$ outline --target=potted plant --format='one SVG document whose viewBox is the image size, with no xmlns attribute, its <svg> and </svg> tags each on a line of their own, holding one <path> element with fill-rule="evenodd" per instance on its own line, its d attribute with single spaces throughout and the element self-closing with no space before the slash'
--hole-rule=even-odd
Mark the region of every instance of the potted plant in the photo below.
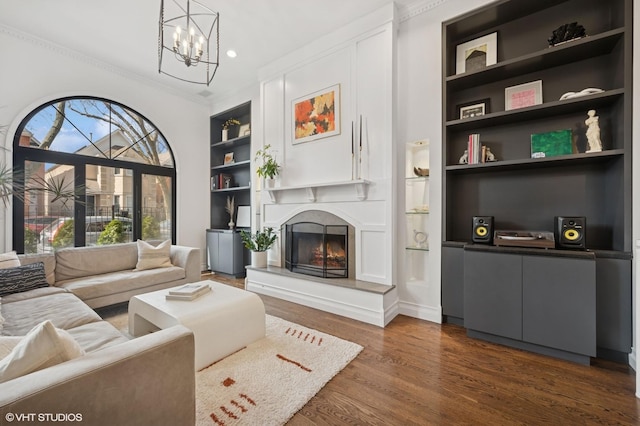
<svg viewBox="0 0 640 426">
<path fill-rule="evenodd" d="M 272 145 L 268 144 L 262 149 L 261 149 L 256 152 L 255 161 L 257 162 L 261 162 L 261 166 L 258 167 L 256 171 L 258 176 L 265 179 L 265 187 L 273 186 L 273 179 L 279 174 L 280 170 L 280 165 L 276 161 L 273 155 L 270 151 Z"/>
<path fill-rule="evenodd" d="M 240 121 L 236 119 L 232 118 L 229 118 L 223 123 L 222 128 L 222 141 L 227 141 L 229 136 L 229 129 L 230 127 L 240 125 Z"/>
<path fill-rule="evenodd" d="M 259 267 L 263 268 L 267 266 L 267 250 L 272 247 L 277 237 L 272 228 L 268 227 L 261 231 L 258 231 L 254 234 L 242 230 L 240 231 L 242 240 L 245 247 L 251 251 L 252 267 Z"/>
</svg>

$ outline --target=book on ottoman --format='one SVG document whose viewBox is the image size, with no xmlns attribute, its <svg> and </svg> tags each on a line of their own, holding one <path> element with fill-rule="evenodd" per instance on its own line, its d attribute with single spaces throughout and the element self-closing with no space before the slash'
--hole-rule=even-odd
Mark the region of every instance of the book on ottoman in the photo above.
<svg viewBox="0 0 640 426">
<path fill-rule="evenodd" d="M 169 292 L 166 296 L 166 300 L 193 300 L 198 297 L 210 291 L 210 286 L 205 283 L 192 283 L 190 284 L 186 284 L 182 286 L 175 289 L 169 290 Z"/>
</svg>

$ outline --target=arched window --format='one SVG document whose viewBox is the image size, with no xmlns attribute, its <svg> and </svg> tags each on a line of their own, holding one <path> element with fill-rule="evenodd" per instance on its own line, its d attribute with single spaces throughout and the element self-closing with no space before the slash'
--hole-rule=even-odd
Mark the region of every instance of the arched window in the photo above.
<svg viewBox="0 0 640 426">
<path fill-rule="evenodd" d="M 13 248 L 20 253 L 38 253 L 49 252 L 62 247 L 120 243 L 140 239 L 149 240 L 170 239 L 175 243 L 175 221 L 176 177 L 173 154 L 167 142 L 158 129 L 141 114 L 113 101 L 90 97 L 71 97 L 56 100 L 41 106 L 29 114 L 19 125 L 14 140 Z"/>
</svg>

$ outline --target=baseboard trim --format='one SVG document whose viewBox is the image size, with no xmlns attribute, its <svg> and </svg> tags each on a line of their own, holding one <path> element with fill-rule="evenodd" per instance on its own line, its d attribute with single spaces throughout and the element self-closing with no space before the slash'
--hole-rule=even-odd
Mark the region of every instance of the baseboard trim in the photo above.
<svg viewBox="0 0 640 426">
<path fill-rule="evenodd" d="M 421 305 L 409 302 L 399 301 L 399 313 L 403 315 L 440 324 L 442 323 L 442 311 L 441 307 L 433 307 Z"/>
</svg>

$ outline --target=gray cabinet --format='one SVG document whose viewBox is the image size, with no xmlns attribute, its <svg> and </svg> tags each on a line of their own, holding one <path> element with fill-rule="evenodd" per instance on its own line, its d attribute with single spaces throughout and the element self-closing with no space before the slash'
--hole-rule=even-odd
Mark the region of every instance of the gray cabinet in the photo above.
<svg viewBox="0 0 640 426">
<path fill-rule="evenodd" d="M 239 232 L 231 230 L 217 229 L 207 229 L 207 255 L 208 267 L 210 271 L 237 277 L 245 277 L 246 251 L 242 243 L 241 237 Z"/>
<path fill-rule="evenodd" d="M 518 340 L 522 340 L 522 264 L 520 255 L 471 251 L 464 251 L 464 287 L 465 327 L 495 335 Z"/>
<path fill-rule="evenodd" d="M 591 260 L 547 257 L 543 256 L 522 256 L 522 295 L 523 325 L 522 336 L 524 341 L 548 347 L 596 357 L 596 310 L 595 261 Z"/>
<path fill-rule="evenodd" d="M 631 275 L 632 271 L 630 255 L 624 259 L 607 256 L 610 254 L 616 257 L 616 253 L 601 252 L 596 254 L 596 281 L 597 315 L 596 319 L 598 356 L 604 356 L 627 363 L 626 354 L 631 353 L 632 341 L 632 282 Z M 625 355 L 620 359 L 620 353 Z"/>
<path fill-rule="evenodd" d="M 503 249 L 492 247 L 481 248 L 466 246 L 464 252 L 464 324 L 474 337 L 483 337 L 483 333 L 491 340 L 507 344 L 521 342 L 525 344 L 515 346 L 552 355 L 559 355 L 561 351 L 579 356 L 569 355 L 565 358 L 584 361 L 581 357 L 596 356 L 596 263 L 594 253 L 580 253 L 561 255 L 533 255 L 518 252 L 508 253 Z M 535 252 L 534 248 L 527 252 Z"/>
<path fill-rule="evenodd" d="M 464 286 L 464 262 L 463 257 L 464 251 L 462 245 L 455 247 L 443 246 L 442 251 L 442 282 L 448 284 L 442 286 L 442 309 L 446 322 L 455 323 L 463 326 L 464 312 L 464 304 L 463 300 Z"/>
</svg>

